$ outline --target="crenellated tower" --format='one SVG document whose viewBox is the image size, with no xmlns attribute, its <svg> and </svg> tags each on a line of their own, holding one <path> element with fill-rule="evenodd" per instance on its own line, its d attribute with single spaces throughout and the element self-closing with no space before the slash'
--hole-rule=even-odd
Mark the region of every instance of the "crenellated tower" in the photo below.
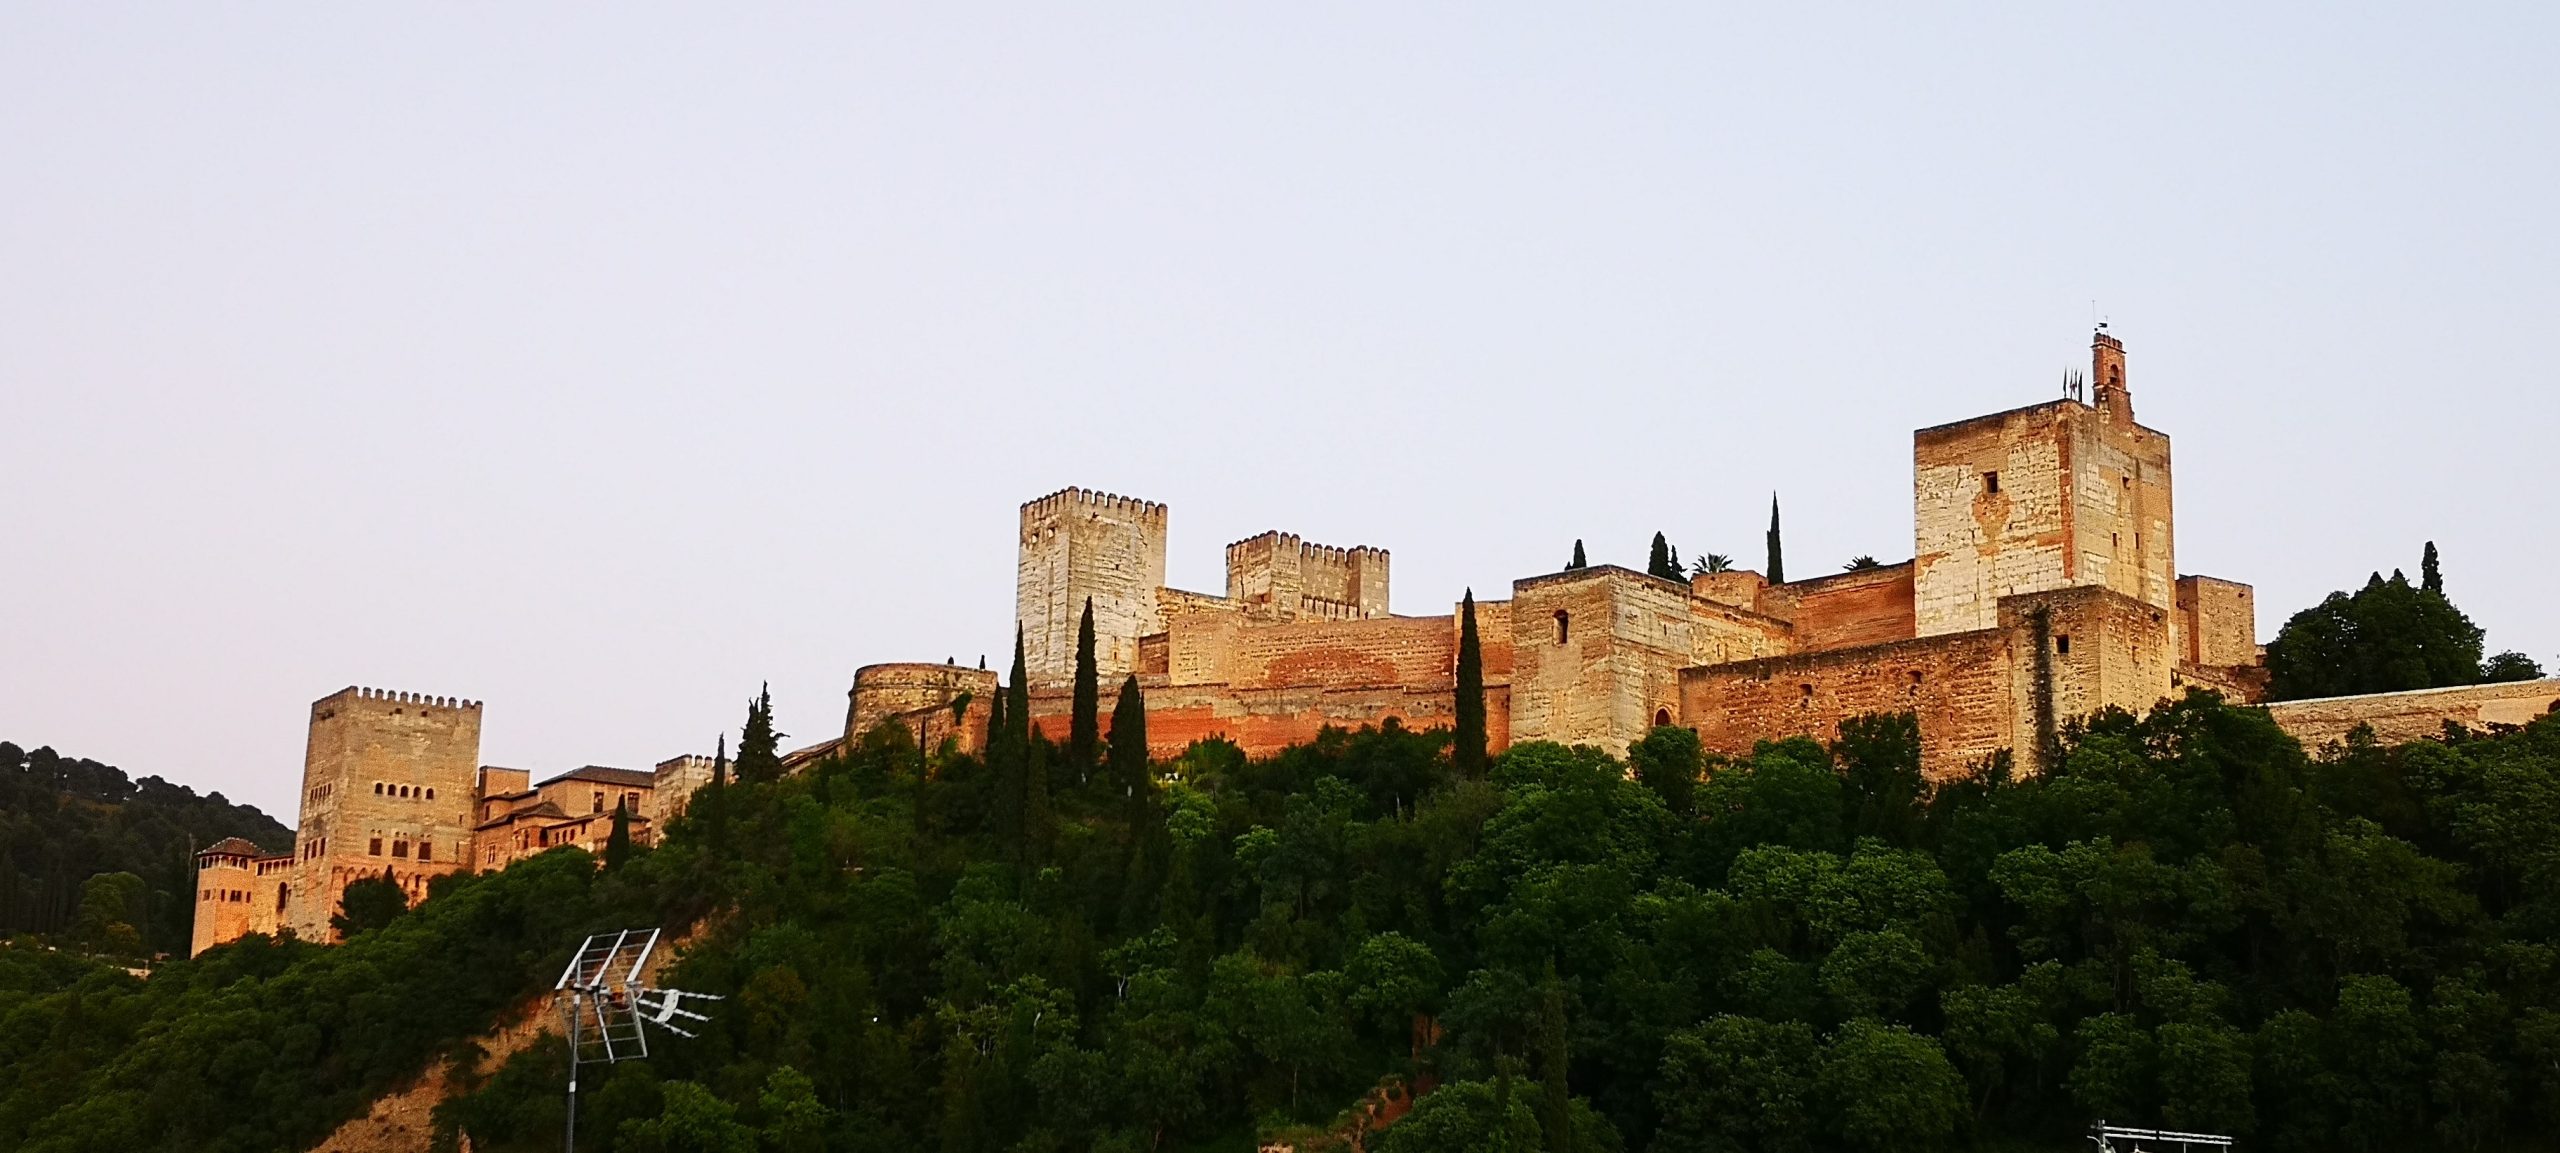
<svg viewBox="0 0 2560 1153">
<path fill-rule="evenodd" d="M 1079 622 L 1085 602 L 1091 600 L 1095 616 L 1097 666 L 1106 685 L 1136 669 L 1139 637 L 1161 630 L 1156 593 L 1166 583 L 1166 505 L 1134 498 L 1070 487 L 1021 506 L 1017 583 L 1017 620 L 1022 630 L 1027 671 L 1035 679 L 1065 678 L 1073 674 Z"/>
<path fill-rule="evenodd" d="M 1369 547 L 1337 547 L 1306 542 L 1294 534 L 1274 531 L 1228 545 L 1226 552 L 1226 596 L 1250 614 L 1267 619 L 1368 619 L 1389 616 L 1389 555 L 1387 550 Z"/>
<path fill-rule="evenodd" d="M 351 686 L 312 704 L 287 927 L 306 940 L 332 941 L 329 922 L 349 881 L 390 871 L 415 901 L 424 897 L 429 878 L 470 868 L 482 710 L 480 701 Z"/>
</svg>

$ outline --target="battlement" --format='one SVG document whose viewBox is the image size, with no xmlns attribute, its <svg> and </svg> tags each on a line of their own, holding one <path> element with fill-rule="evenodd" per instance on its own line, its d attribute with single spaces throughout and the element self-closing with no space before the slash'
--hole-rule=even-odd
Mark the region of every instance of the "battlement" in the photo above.
<svg viewBox="0 0 2560 1153">
<path fill-rule="evenodd" d="M 1128 496 L 1074 487 L 1069 487 L 1024 503 L 1021 507 L 1022 518 L 1026 521 L 1059 515 L 1080 509 L 1104 510 L 1123 516 L 1130 516 L 1160 526 L 1164 523 L 1168 510 L 1165 504 Z"/>
<path fill-rule="evenodd" d="M 1227 596 L 1251 613 L 1281 619 L 1359 619 L 1388 616 L 1389 554 L 1385 549 L 1364 546 L 1342 547 L 1311 543 L 1294 534 L 1274 530 L 1232 543 L 1226 548 Z"/>
<path fill-rule="evenodd" d="M 1389 557 L 1389 550 L 1367 546 L 1338 547 L 1306 542 L 1298 535 L 1274 530 L 1234 542 L 1225 547 L 1231 564 L 1241 550 L 1262 547 L 1295 551 L 1302 559 L 1343 564 L 1356 559 L 1384 561 Z"/>
<path fill-rule="evenodd" d="M 482 710 L 482 701 L 360 686 L 349 686 L 314 703 L 315 707 L 344 699 L 415 704 L 431 707 L 443 707 L 475 712 Z"/>
</svg>

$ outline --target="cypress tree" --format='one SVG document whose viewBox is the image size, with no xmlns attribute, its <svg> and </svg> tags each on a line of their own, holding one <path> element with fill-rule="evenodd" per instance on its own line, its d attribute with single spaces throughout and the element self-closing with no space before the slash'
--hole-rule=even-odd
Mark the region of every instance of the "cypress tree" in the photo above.
<svg viewBox="0 0 2560 1153">
<path fill-rule="evenodd" d="M 1001 738 L 1006 729 L 1007 717 L 1006 706 L 1007 694 L 1001 684 L 991 695 L 986 734 L 985 755 L 992 760 L 995 745 Z"/>
<path fill-rule="evenodd" d="M 777 745 L 782 735 L 773 726 L 768 684 L 760 687 L 759 697 L 750 700 L 746 724 L 742 729 L 740 751 L 734 765 L 737 779 L 741 784 L 767 782 L 779 779 L 782 767 Z"/>
<path fill-rule="evenodd" d="M 1079 786 L 1088 781 L 1097 762 L 1100 741 L 1098 707 L 1098 674 L 1092 601 L 1087 597 L 1082 610 L 1075 661 L 1069 745 L 1069 761 Z"/>
<path fill-rule="evenodd" d="M 2425 591 L 2443 595 L 2443 587 L 2439 563 L 2439 555 L 2435 542 L 2429 541 L 2425 544 L 2422 560 L 2422 576 L 2421 587 Z"/>
<path fill-rule="evenodd" d="M 1574 544 L 1571 560 L 1566 567 L 1568 571 L 1586 568 L 1587 564 L 1583 541 L 1578 538 Z"/>
<path fill-rule="evenodd" d="M 718 736 L 714 765 L 710 778 L 701 789 L 699 796 L 691 802 L 706 832 L 706 840 L 716 853 L 725 846 L 726 810 L 726 794 L 729 773 L 725 731 Z"/>
<path fill-rule="evenodd" d="M 627 807 L 623 800 L 617 799 L 610 833 L 604 855 L 604 867 L 609 870 L 617 869 L 627 862 L 633 851 Z"/>
<path fill-rule="evenodd" d="M 1657 531 L 1652 540 L 1647 569 L 1648 574 L 1657 577 L 1666 577 L 1667 571 L 1675 573 L 1670 556 L 1669 545 L 1663 533 Z M 1675 575 L 1668 579 L 1677 579 Z"/>
<path fill-rule="evenodd" d="M 1773 492 L 1771 516 L 1766 538 L 1767 552 L 1767 580 L 1773 584 L 1785 583 L 1783 564 L 1779 507 L 1777 495 Z"/>
<path fill-rule="evenodd" d="M 1151 791 L 1144 702 L 1137 676 L 1131 673 L 1121 686 L 1115 705 L 1109 737 L 1109 756 L 1110 778 L 1124 787 L 1124 797 L 1145 798 Z"/>
<path fill-rule="evenodd" d="M 1487 727 L 1480 640 L 1471 588 L 1466 591 L 1462 603 L 1456 672 L 1455 727 L 1453 735 L 1453 766 L 1461 777 L 1471 779 L 1483 776 L 1487 763 Z"/>
<path fill-rule="evenodd" d="M 1025 865 L 1025 882 L 1046 862 L 1055 818 L 1050 803 L 1047 767 L 1050 744 L 1046 739 L 1034 736 L 1028 743 L 1024 758 L 1022 811 L 1024 831 L 1020 847 L 1021 857 Z"/>
<path fill-rule="evenodd" d="M 1023 772 L 1028 740 L 1025 734 L 1028 722 L 1027 676 L 1022 633 L 1018 626 L 1010 681 L 998 692 L 998 702 L 992 715 L 986 757 L 995 792 L 995 832 L 1004 844 L 1018 844 L 1023 832 Z"/>
</svg>

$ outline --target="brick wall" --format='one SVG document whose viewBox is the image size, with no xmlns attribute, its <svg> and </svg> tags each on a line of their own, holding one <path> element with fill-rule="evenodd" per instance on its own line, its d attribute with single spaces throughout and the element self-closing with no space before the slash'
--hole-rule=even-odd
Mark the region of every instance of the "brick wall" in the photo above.
<svg viewBox="0 0 2560 1153">
<path fill-rule="evenodd" d="M 1909 639 L 1916 635 L 1913 564 L 1905 563 L 1837 574 L 1768 588 L 1761 611 L 1790 622 L 1793 651 L 1806 652 L 1880 644 Z"/>
<path fill-rule="evenodd" d="M 1660 720 L 1666 723 L 1678 714 L 1680 669 L 1696 663 L 1703 628 L 1688 586 L 1610 565 L 1514 581 L 1511 609 L 1514 641 L 1510 688 L 1510 738 L 1592 744 L 1618 754 Z M 1732 623 L 1720 613 L 1710 620 Z"/>
<path fill-rule="evenodd" d="M 1845 650 L 1839 649 L 1684 670 L 1680 677 L 1680 722 L 1695 729 L 1708 750 L 1734 755 L 1747 754 L 1758 740 L 1800 735 L 1826 742 L 1836 738 L 1841 720 L 1869 713 L 1911 711 L 1918 715 L 1923 743 L 1923 771 L 1932 781 L 1961 775 L 1991 753 L 2010 746 L 2018 709 L 2008 637 L 1998 630 L 1978 630 Z"/>
<path fill-rule="evenodd" d="M 2278 725 L 2310 748 L 2341 740 L 2358 725 L 2370 725 L 2378 739 L 2386 744 L 2440 737 L 2447 722 L 2478 731 L 2501 725 L 2521 725 L 2560 707 L 2560 679 L 2278 702 L 2265 706 Z"/>
<path fill-rule="evenodd" d="M 1310 686 L 1236 688 L 1224 685 L 1168 685 L 1140 681 L 1147 704 L 1150 754 L 1158 758 L 1174 757 L 1196 741 L 1215 738 L 1236 742 L 1249 756 L 1266 756 L 1312 740 L 1326 727 L 1354 730 L 1393 718 L 1411 729 L 1450 728 L 1454 723 L 1454 685 L 1446 678 L 1429 684 L 1328 689 Z M 1072 694 L 1045 690 L 1032 695 L 1033 724 L 1050 739 L 1063 742 L 1070 732 Z M 1487 685 L 1488 746 L 1497 751 L 1509 745 L 1507 688 Z"/>
</svg>

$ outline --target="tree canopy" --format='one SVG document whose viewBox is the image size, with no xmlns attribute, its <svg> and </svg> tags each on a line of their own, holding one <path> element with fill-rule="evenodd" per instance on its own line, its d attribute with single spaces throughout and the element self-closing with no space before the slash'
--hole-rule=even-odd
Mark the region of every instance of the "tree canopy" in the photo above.
<svg viewBox="0 0 2560 1153">
<path fill-rule="evenodd" d="M 2429 541 L 2422 558 L 2422 583 L 2413 586 L 2399 570 L 2386 578 L 2377 572 L 2355 593 L 2337 592 L 2290 618 L 2267 648 L 2270 699 L 2281 700 L 2400 691 L 2539 678 L 2542 668 L 2523 653 L 2505 652 L 2483 661 L 2483 631 L 2445 596 L 2436 547 Z"/>
</svg>

